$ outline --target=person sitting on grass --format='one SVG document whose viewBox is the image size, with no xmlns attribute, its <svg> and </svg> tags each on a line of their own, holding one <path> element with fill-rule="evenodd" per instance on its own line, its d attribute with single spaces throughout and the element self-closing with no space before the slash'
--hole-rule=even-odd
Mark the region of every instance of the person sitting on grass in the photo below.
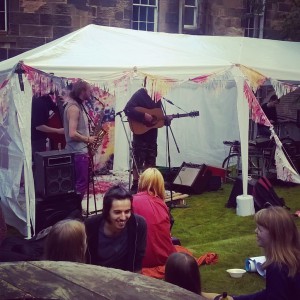
<svg viewBox="0 0 300 300">
<path fill-rule="evenodd" d="M 85 263 L 85 255 L 87 247 L 86 238 L 87 240 L 84 223 L 76 220 L 67 219 L 57 222 L 51 229 L 46 239 L 45 246 L 45 251 L 44 255 L 46 260 L 57 261 L 65 261 Z"/>
<path fill-rule="evenodd" d="M 201 287 L 200 274 L 199 267 L 194 257 L 186 253 L 181 252 L 177 252 L 171 254 L 168 258 L 166 263 L 165 274 L 165 281 L 178 286 L 195 293 L 201 295 Z"/>
<path fill-rule="evenodd" d="M 149 168 L 144 171 L 140 177 L 138 187 L 138 193 L 133 196 L 133 208 L 134 212 L 144 217 L 147 223 L 147 240 L 146 253 L 143 262 L 143 268 L 150 268 L 165 265 L 166 261 L 170 254 L 177 252 L 172 242 L 170 231 L 171 227 L 169 210 L 164 201 L 165 195 L 164 179 L 160 171 L 155 168 Z"/>
<path fill-rule="evenodd" d="M 142 261 L 145 254 L 147 231 L 147 225 L 145 219 L 141 216 L 137 215 L 132 212 L 132 194 L 122 187 L 117 185 L 110 188 L 105 194 L 103 200 L 103 213 L 88 218 L 85 222 L 88 239 L 88 247 L 90 255 L 90 262 L 92 264 L 134 272 L 141 272 L 142 266 Z"/>
<path fill-rule="evenodd" d="M 257 242 L 259 247 L 263 248 L 266 260 L 262 267 L 266 272 L 266 288 L 254 294 L 228 297 L 228 299 L 241 300 L 283 300 L 300 299 L 300 239 L 298 230 L 294 221 L 286 209 L 278 206 L 271 206 L 257 212 L 254 217 L 257 227 L 255 231 L 257 236 Z M 220 294 L 213 299 L 221 299 Z"/>
</svg>

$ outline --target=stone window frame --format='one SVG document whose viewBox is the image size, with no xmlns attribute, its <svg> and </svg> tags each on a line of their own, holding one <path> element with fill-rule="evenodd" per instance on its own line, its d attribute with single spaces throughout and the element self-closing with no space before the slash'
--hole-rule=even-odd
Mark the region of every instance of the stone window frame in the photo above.
<svg viewBox="0 0 300 300">
<path fill-rule="evenodd" d="M 156 32 L 158 27 L 158 0 L 133 0 L 133 6 L 132 19 L 131 24 L 132 22 L 132 29 L 139 30 L 148 31 L 152 31 Z M 142 15 L 141 12 L 145 14 L 146 15 L 146 19 L 145 20 L 141 20 Z M 148 20 L 149 13 L 151 13 L 151 20 Z"/>
<path fill-rule="evenodd" d="M 246 37 L 259 38 L 263 38 L 264 23 L 266 6 L 266 2 L 262 1 L 259 7 L 255 7 L 252 3 L 253 1 L 248 0 L 246 3 L 246 8 L 247 12 L 244 18 L 245 18 L 244 35 Z"/>
<path fill-rule="evenodd" d="M 200 0 L 184 0 L 184 8 L 183 25 L 184 29 L 197 29 L 198 27 L 198 9 L 200 4 Z M 192 17 L 192 25 L 190 24 L 185 24 L 185 18 L 188 17 L 187 11 L 191 13 Z"/>
<path fill-rule="evenodd" d="M 0 33 L 3 32 L 7 32 L 8 30 L 8 1 L 6 0 L 0 0 L 0 9 L 3 5 L 4 9 L 5 10 L 0 10 L 0 19 L 2 19 L 2 21 L 4 16 L 4 23 L 5 24 L 0 23 Z"/>
</svg>

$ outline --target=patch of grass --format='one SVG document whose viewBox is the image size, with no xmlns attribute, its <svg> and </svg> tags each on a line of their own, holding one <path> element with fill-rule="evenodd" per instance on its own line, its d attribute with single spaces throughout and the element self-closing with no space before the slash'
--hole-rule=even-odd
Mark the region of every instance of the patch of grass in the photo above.
<svg viewBox="0 0 300 300">
<path fill-rule="evenodd" d="M 219 258 L 217 264 L 200 266 L 200 268 L 203 291 L 221 293 L 226 290 L 229 294 L 234 294 L 238 295 L 252 293 L 262 289 L 265 285 L 265 280 L 259 275 L 255 273 L 246 273 L 242 278 L 238 279 L 231 278 L 225 269 L 232 268 L 244 268 L 245 264 L 245 259 L 251 256 L 258 256 L 263 255 L 262 251 L 256 244 L 256 239 L 254 231 L 256 226 L 252 216 L 242 217 L 236 215 L 236 211 L 225 207 L 233 186 L 232 184 L 224 184 L 221 190 L 214 192 L 207 192 L 200 195 L 195 195 L 187 198 L 188 208 L 180 208 L 172 209 L 172 214 L 175 220 L 172 231 L 172 235 L 180 239 L 181 244 L 190 250 L 196 258 L 208 252 L 217 253 Z M 300 209 L 300 185 L 291 187 L 283 186 L 276 186 L 275 189 L 278 195 L 284 198 L 286 203 L 291 209 L 291 214 Z M 295 218 L 298 226 L 300 227 L 300 219 Z"/>
</svg>

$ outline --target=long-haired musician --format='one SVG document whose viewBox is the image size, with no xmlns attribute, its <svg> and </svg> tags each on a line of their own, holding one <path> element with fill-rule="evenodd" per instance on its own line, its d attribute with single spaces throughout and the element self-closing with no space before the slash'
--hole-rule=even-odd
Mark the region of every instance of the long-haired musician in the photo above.
<svg viewBox="0 0 300 300">
<path fill-rule="evenodd" d="M 85 81 L 79 80 L 73 84 L 64 112 L 64 124 L 66 143 L 65 149 L 77 152 L 74 159 L 75 161 L 76 190 L 76 191 L 80 193 L 82 198 L 83 198 L 88 186 L 88 168 L 89 166 L 88 145 L 94 142 L 95 137 L 89 135 L 88 119 L 83 109 L 83 102 L 91 98 L 91 86 Z"/>
</svg>

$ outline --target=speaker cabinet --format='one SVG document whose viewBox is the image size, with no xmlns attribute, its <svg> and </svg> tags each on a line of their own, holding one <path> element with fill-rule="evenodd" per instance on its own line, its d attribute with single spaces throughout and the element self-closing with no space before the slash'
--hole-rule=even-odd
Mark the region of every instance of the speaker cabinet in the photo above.
<svg viewBox="0 0 300 300">
<path fill-rule="evenodd" d="M 209 170 L 205 164 L 199 165 L 184 162 L 181 166 L 178 173 L 173 182 L 172 186 L 173 190 L 183 193 L 194 194 L 199 194 L 203 193 L 206 189 L 211 176 L 211 170 Z"/>
<path fill-rule="evenodd" d="M 34 162 L 34 169 L 35 191 L 37 196 L 43 198 L 47 198 L 66 194 L 75 192 L 75 180 L 74 157 L 74 153 L 67 150 L 52 150 L 54 151 L 37 152 L 35 153 Z"/>
</svg>

